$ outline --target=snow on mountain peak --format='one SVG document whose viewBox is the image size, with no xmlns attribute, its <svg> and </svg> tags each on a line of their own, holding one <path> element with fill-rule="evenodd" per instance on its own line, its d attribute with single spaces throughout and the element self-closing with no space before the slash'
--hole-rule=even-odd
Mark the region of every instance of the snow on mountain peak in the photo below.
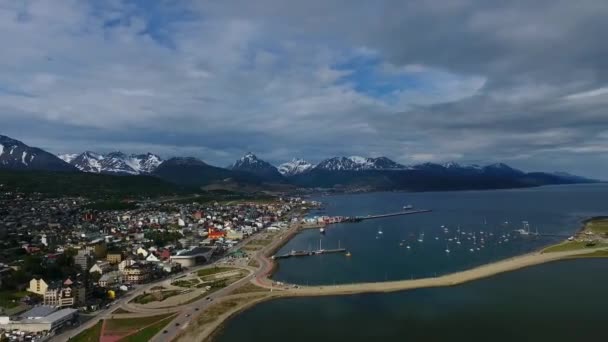
<svg viewBox="0 0 608 342">
<path fill-rule="evenodd" d="M 303 173 L 312 169 L 314 165 L 302 159 L 295 158 L 290 161 L 279 165 L 278 170 L 282 175 L 287 176 L 291 176 Z"/>
<path fill-rule="evenodd" d="M 69 163 L 79 155 L 77 154 L 59 154 L 58 157 L 68 163 Z"/>
<path fill-rule="evenodd" d="M 155 170 L 162 162 L 161 158 L 151 153 L 138 155 L 133 154 L 128 156 L 124 153 L 119 151 L 112 152 L 104 155 L 89 151 L 87 151 L 78 155 L 70 154 L 59 155 L 60 158 L 73 165 L 80 170 L 84 172 L 119 174 L 129 174 L 133 175 L 140 174 L 148 174 Z"/>
<path fill-rule="evenodd" d="M 397 163 L 385 157 L 379 157 L 375 158 L 355 156 L 349 157 L 338 157 L 327 159 L 318 164 L 315 168 L 333 171 L 338 171 L 342 170 L 347 171 L 376 170 L 387 170 L 391 169 L 395 170 L 400 169 L 405 169 L 405 166 Z"/>
</svg>

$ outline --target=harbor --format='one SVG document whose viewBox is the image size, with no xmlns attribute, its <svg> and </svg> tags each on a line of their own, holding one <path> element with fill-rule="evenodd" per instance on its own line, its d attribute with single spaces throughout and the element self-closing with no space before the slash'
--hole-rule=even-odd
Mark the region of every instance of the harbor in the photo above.
<svg viewBox="0 0 608 342">
<path fill-rule="evenodd" d="M 292 251 L 288 253 L 279 255 L 272 256 L 272 259 L 282 259 L 294 257 L 311 256 L 324 254 L 343 253 L 347 253 L 347 250 L 344 248 L 338 248 L 334 249 L 319 250 L 299 251 Z"/>
<path fill-rule="evenodd" d="M 317 255 L 328 254 L 345 253 L 346 256 L 350 256 L 350 252 L 348 252 L 346 248 L 341 248 L 339 240 L 338 243 L 338 247 L 333 249 L 322 249 L 322 240 L 319 240 L 319 249 L 313 251 L 309 246 L 309 250 L 291 250 L 290 252 L 273 256 L 270 258 L 274 260 L 279 259 L 284 259 L 294 257 L 313 256 Z"/>
</svg>

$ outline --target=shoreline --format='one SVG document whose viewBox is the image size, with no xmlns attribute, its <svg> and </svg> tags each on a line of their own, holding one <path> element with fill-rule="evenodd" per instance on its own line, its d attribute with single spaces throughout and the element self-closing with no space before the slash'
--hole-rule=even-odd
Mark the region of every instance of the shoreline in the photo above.
<svg viewBox="0 0 608 342">
<path fill-rule="evenodd" d="M 261 258 L 259 271 L 262 275 L 262 280 L 258 275 L 254 279 L 253 284 L 270 291 L 259 293 L 261 297 L 234 307 L 221 315 L 198 335 L 204 342 L 213 342 L 228 321 L 240 313 L 256 305 L 266 301 L 283 298 L 298 297 L 311 297 L 351 295 L 369 293 L 382 293 L 406 291 L 422 288 L 450 287 L 526 268 L 557 261 L 570 260 L 580 258 L 599 258 L 588 255 L 598 251 L 607 251 L 608 247 L 589 248 L 561 252 L 543 253 L 544 248 L 540 250 L 485 264 L 468 269 L 434 277 L 417 279 L 334 285 L 303 286 L 297 284 L 298 288 L 290 288 L 284 289 L 271 285 L 266 284 L 263 280 L 274 282 L 269 278 L 274 273 L 278 266 L 277 261 L 267 257 L 277 251 L 303 230 L 301 224 L 293 224 L 286 233 L 279 239 L 260 252 L 257 258 Z M 597 216 L 582 220 L 583 229 L 587 222 L 602 217 Z M 226 296 L 226 300 L 231 300 L 230 296 Z"/>
<path fill-rule="evenodd" d="M 451 273 L 443 276 L 413 280 L 405 280 L 371 283 L 361 283 L 346 285 L 335 285 L 311 287 L 289 290 L 277 290 L 273 292 L 260 293 L 263 297 L 242 304 L 223 314 L 199 335 L 204 342 L 213 342 L 229 320 L 246 310 L 266 301 L 285 298 L 302 297 L 342 296 L 373 293 L 386 293 L 408 291 L 424 288 L 452 287 L 514 271 L 559 261 L 564 261 L 582 258 L 595 251 L 606 251 L 606 247 L 601 248 L 543 254 L 538 252 L 518 256 L 458 272 Z M 594 259 L 603 257 L 590 257 Z"/>
</svg>

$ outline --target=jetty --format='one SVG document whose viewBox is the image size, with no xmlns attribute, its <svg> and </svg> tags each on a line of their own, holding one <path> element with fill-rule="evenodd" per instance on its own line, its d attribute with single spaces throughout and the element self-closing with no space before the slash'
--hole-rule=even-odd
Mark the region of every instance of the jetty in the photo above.
<svg viewBox="0 0 608 342">
<path fill-rule="evenodd" d="M 292 251 L 288 253 L 279 255 L 276 255 L 272 256 L 272 259 L 282 259 L 294 257 L 312 256 L 317 255 L 326 254 L 341 253 L 345 253 L 347 250 L 344 248 L 338 248 L 334 249 L 313 250 L 307 251 Z"/>
<path fill-rule="evenodd" d="M 433 210 L 427 209 L 419 209 L 417 210 L 406 210 L 398 212 L 389 213 L 363 216 L 323 216 L 316 218 L 312 221 L 308 221 L 301 224 L 299 229 L 316 229 L 325 227 L 328 225 L 342 223 L 353 223 L 360 222 L 366 220 L 378 219 L 390 217 L 409 215 L 428 213 Z"/>
<path fill-rule="evenodd" d="M 365 220 L 378 219 L 389 217 L 400 216 L 418 214 L 431 212 L 433 210 L 427 209 L 420 209 L 418 210 L 408 210 L 399 212 L 375 215 L 359 216 L 352 218 L 356 222 Z"/>
</svg>

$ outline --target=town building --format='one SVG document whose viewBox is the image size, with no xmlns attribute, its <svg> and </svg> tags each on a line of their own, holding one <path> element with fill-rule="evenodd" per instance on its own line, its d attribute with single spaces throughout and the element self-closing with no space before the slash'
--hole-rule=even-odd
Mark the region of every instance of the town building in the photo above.
<svg viewBox="0 0 608 342">
<path fill-rule="evenodd" d="M 49 306 L 39 306 L 11 319 L 11 316 L 0 316 L 0 329 L 9 330 L 17 330 L 27 332 L 35 332 L 54 331 L 66 325 L 76 321 L 77 314 L 77 310 L 68 308 L 59 310 L 57 308 Z"/>
<path fill-rule="evenodd" d="M 148 281 L 150 277 L 150 270 L 145 264 L 136 263 L 129 266 L 126 266 L 123 271 L 123 278 L 125 282 L 132 284 L 142 284 Z"/>
<path fill-rule="evenodd" d="M 34 278 L 30 280 L 30 283 L 27 291 L 30 292 L 43 296 L 46 292 L 48 288 L 48 284 L 41 278 L 40 279 Z"/>
<path fill-rule="evenodd" d="M 106 260 L 111 264 L 117 264 L 121 262 L 122 260 L 122 254 L 120 253 L 108 253 L 106 257 Z"/>
</svg>

